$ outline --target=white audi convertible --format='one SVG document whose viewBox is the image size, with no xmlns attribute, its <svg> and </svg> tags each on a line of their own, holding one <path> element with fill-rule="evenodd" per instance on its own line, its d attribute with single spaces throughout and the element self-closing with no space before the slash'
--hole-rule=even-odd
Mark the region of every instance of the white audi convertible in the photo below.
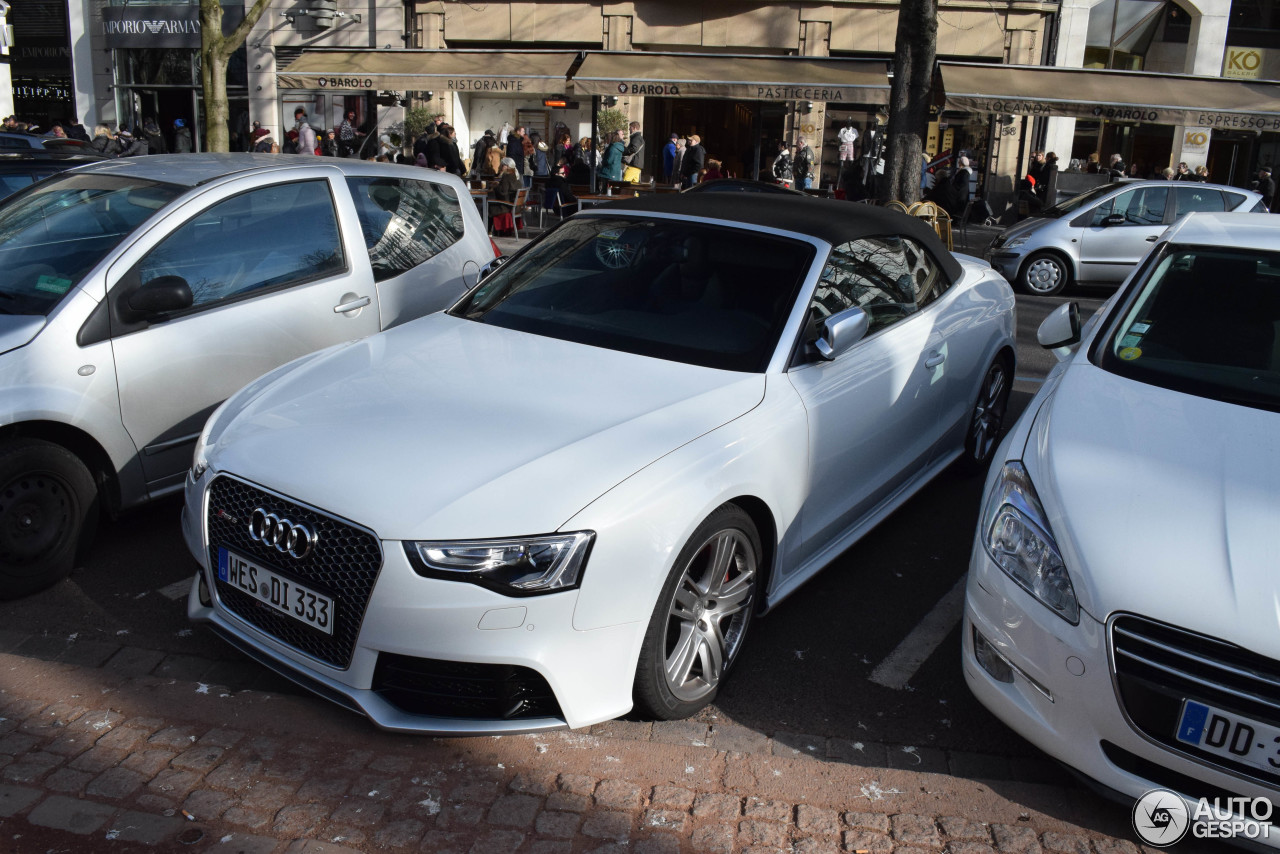
<svg viewBox="0 0 1280 854">
<path fill-rule="evenodd" d="M 213 414 L 200 438 L 186 490 L 184 536 L 203 568 L 193 582 L 190 615 L 254 658 L 387 729 L 449 734 L 535 731 L 603 722 L 638 707 L 657 719 L 684 717 L 710 702 L 741 650 L 753 617 L 775 605 L 953 462 L 983 469 L 996 445 L 1013 374 L 1014 301 L 1008 282 L 978 260 L 952 256 L 919 220 L 871 207 L 797 197 L 705 194 L 630 200 L 573 216 L 488 275 L 452 309 L 294 362 L 245 387 Z"/>
</svg>

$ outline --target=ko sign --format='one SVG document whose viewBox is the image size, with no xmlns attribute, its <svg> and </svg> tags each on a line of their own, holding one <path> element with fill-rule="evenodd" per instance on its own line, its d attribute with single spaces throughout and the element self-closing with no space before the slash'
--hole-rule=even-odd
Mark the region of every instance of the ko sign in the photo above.
<svg viewBox="0 0 1280 854">
<path fill-rule="evenodd" d="M 1265 50 L 1257 48 L 1232 47 L 1227 46 L 1224 56 L 1224 66 L 1222 76 L 1230 78 L 1257 79 L 1261 77 L 1265 56 Z"/>
</svg>

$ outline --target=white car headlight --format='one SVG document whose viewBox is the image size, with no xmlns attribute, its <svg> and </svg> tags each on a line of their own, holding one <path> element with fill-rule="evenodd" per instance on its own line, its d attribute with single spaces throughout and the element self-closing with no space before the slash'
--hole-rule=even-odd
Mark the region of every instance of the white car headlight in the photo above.
<svg viewBox="0 0 1280 854">
<path fill-rule="evenodd" d="M 1018 460 L 1005 463 L 987 500 L 982 519 L 981 539 L 988 554 L 1010 577 L 1057 614 L 1073 624 L 1079 621 L 1079 607 L 1069 575 L 1035 490 L 1024 466 Z"/>
<path fill-rule="evenodd" d="M 1002 248 L 1010 250 L 1019 248 L 1027 242 L 1029 238 L 1026 236 L 1018 236 L 1020 237 L 1015 237 L 1008 241 Z"/>
<path fill-rule="evenodd" d="M 499 540 L 405 542 L 405 550 L 415 571 L 426 577 L 474 583 L 507 595 L 522 596 L 561 591 L 577 587 L 595 534 L 590 531 Z"/>
</svg>

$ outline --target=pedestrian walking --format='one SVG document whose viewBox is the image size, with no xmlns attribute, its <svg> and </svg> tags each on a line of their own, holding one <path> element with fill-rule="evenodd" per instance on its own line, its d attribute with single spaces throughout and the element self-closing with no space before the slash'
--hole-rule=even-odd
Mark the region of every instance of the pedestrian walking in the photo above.
<svg viewBox="0 0 1280 854">
<path fill-rule="evenodd" d="M 180 118 L 173 121 L 174 133 L 174 140 L 173 153 L 191 153 L 194 149 L 191 131 L 186 125 L 185 121 Z"/>
<path fill-rule="evenodd" d="M 811 187 L 813 182 L 812 173 L 815 156 L 813 150 L 807 143 L 806 138 L 802 136 L 798 138 L 796 155 L 793 160 L 792 169 L 796 186 L 807 189 Z"/>
</svg>

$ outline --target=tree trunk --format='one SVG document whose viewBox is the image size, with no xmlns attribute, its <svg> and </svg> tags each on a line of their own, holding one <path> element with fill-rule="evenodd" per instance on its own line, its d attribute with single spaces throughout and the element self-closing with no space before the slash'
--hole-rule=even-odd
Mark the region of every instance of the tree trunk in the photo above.
<svg viewBox="0 0 1280 854">
<path fill-rule="evenodd" d="M 891 85 L 888 128 L 888 143 L 884 176 L 878 187 L 878 195 L 881 201 L 896 199 L 908 203 L 919 201 L 923 145 L 928 125 L 934 62 L 935 64 L 938 0 L 901 0 L 898 14 L 893 79 Z"/>
<path fill-rule="evenodd" d="M 200 0 L 201 40 L 201 80 L 204 99 L 205 117 L 204 150 L 214 152 L 229 152 L 229 111 L 226 74 L 231 55 L 243 44 L 252 28 L 262 16 L 270 0 L 255 0 L 254 5 L 246 11 L 244 18 L 232 33 L 223 35 L 223 11 L 219 0 Z"/>
</svg>

